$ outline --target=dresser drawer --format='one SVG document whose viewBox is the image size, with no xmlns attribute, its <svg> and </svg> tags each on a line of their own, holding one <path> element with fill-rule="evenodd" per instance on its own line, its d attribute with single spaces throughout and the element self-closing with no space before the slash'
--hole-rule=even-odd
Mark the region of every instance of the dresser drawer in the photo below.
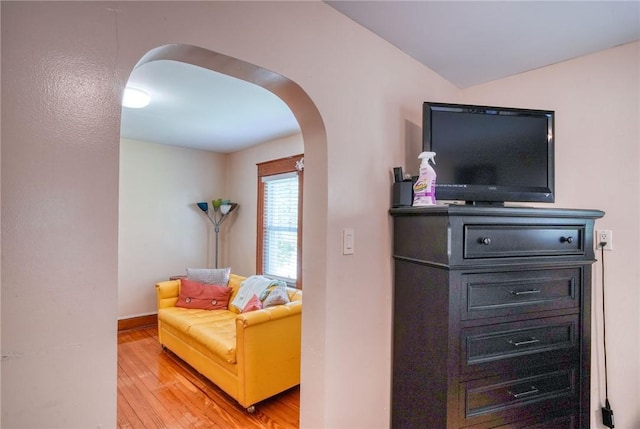
<svg viewBox="0 0 640 429">
<path fill-rule="evenodd" d="M 554 413 L 564 412 L 569 413 L 575 411 L 577 403 L 576 371 L 573 367 L 568 369 L 554 369 L 541 370 L 537 373 L 505 375 L 470 381 L 461 384 L 460 394 L 461 414 L 460 418 L 465 421 L 465 425 L 472 425 L 497 419 L 525 419 L 538 417 Z"/>
<path fill-rule="evenodd" d="M 544 416 L 524 421 L 519 421 L 514 423 L 497 426 L 493 429 L 578 429 L 578 420 L 575 415 L 568 415 L 560 417 L 551 417 L 546 414 Z"/>
<path fill-rule="evenodd" d="M 583 225 L 572 226 L 568 225 L 556 226 L 516 225 L 472 225 L 464 225 L 463 254 L 464 259 L 483 258 L 509 258 L 543 256 L 584 255 L 585 229 Z"/>
<path fill-rule="evenodd" d="M 549 310 L 568 309 L 578 309 L 580 304 L 580 288 L 583 276 L 583 266 L 567 268 L 550 268 L 542 270 L 527 270 L 504 272 L 480 273 L 469 273 L 461 275 L 462 287 L 462 320 L 517 314 Z"/>
<path fill-rule="evenodd" d="M 522 366 L 530 367 L 539 366 L 543 363 L 558 361 L 577 361 L 579 353 L 578 344 L 578 337 L 579 321 L 578 314 L 558 317 L 535 319 L 517 322 L 462 329 L 461 334 L 461 357 L 462 373 L 469 373 L 481 370 L 503 370 L 509 366 L 515 369 Z"/>
</svg>

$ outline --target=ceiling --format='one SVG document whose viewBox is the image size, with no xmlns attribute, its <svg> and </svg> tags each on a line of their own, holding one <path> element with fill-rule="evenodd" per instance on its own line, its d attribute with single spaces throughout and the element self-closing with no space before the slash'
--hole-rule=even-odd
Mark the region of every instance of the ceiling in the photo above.
<svg viewBox="0 0 640 429">
<path fill-rule="evenodd" d="M 460 88 L 468 87 L 528 71 L 640 39 L 640 1 L 327 1 L 328 4 L 405 52 Z"/>
<path fill-rule="evenodd" d="M 136 109 L 122 107 L 121 136 L 126 138 L 213 151 L 221 153 L 231 153 L 270 140 L 300 132 L 299 125 L 288 106 L 274 94 L 257 85 L 207 69 L 177 61 L 159 60 L 142 64 L 132 72 L 127 85 L 143 90 L 151 95 L 151 102 L 147 107 Z"/>
<path fill-rule="evenodd" d="M 464 88 L 521 73 L 623 44 L 640 40 L 640 0 L 628 1 L 325 1 L 329 5 L 408 54 L 460 88 Z M 141 109 L 122 108 L 121 137 L 227 153 L 246 148 L 264 141 L 299 133 L 299 126 L 291 111 L 278 97 L 258 86 L 202 68 L 175 61 L 155 61 L 136 67 L 129 80 L 129 85 L 145 90 L 153 97 L 150 105 Z"/>
</svg>

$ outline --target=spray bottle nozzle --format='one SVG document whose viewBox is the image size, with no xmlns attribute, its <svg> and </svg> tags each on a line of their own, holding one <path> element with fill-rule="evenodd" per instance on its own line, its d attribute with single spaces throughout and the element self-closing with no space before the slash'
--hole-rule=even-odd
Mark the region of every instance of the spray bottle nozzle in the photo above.
<svg viewBox="0 0 640 429">
<path fill-rule="evenodd" d="M 435 160 L 436 153 L 434 152 L 422 152 L 418 157 L 421 161 L 421 163 L 425 163 L 426 165 L 430 161 L 435 165 L 436 165 Z"/>
</svg>

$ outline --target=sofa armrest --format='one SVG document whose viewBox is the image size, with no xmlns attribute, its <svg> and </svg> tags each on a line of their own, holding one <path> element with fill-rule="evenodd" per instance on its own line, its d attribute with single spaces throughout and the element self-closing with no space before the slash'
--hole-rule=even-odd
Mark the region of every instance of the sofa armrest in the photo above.
<svg viewBox="0 0 640 429">
<path fill-rule="evenodd" d="M 240 324 L 243 329 L 274 320 L 282 318 L 289 317 L 302 312 L 302 301 L 294 301 L 286 304 L 275 306 L 240 314 L 236 318 L 236 323 L 240 330 Z"/>
<path fill-rule="evenodd" d="M 156 284 L 157 300 L 157 306 L 158 310 L 162 308 L 174 307 L 177 301 L 178 301 L 180 285 L 180 280 L 172 280 L 160 282 Z"/>
<path fill-rule="evenodd" d="M 243 406 L 248 406 L 300 383 L 301 328 L 302 308 L 302 301 L 295 301 L 287 304 L 276 306 L 241 314 L 236 317 L 236 336 L 237 346 L 236 353 L 239 382 L 239 401 Z"/>
</svg>

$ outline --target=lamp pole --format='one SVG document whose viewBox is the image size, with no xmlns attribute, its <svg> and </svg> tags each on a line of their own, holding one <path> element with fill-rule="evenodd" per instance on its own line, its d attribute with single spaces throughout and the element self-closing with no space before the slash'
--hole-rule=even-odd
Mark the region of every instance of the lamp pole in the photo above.
<svg viewBox="0 0 640 429">
<path fill-rule="evenodd" d="M 213 213 L 210 211 L 207 202 L 198 202 L 197 205 L 203 211 L 214 226 L 215 238 L 215 268 L 218 268 L 218 244 L 220 227 L 227 218 L 228 216 L 238 205 L 237 203 L 222 204 L 218 206 L 214 205 L 213 209 Z"/>
</svg>

